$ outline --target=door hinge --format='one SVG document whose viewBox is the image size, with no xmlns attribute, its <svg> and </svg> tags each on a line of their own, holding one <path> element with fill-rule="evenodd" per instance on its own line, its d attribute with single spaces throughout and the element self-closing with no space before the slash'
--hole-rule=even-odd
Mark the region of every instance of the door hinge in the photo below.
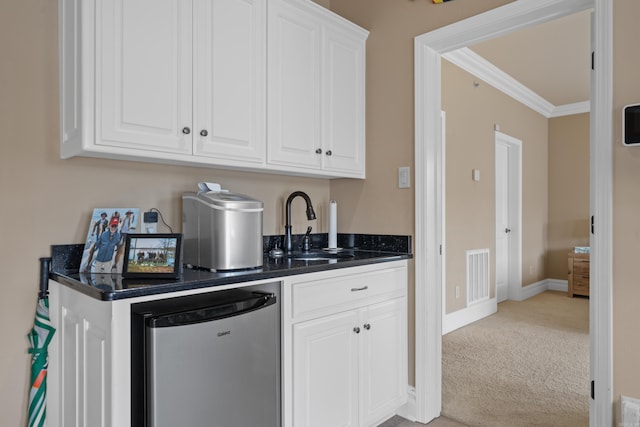
<svg viewBox="0 0 640 427">
<path fill-rule="evenodd" d="M 595 53 L 596 52 L 592 51 L 591 58 L 591 70 L 594 70 L 595 68 Z"/>
<path fill-rule="evenodd" d="M 591 234 L 595 234 L 594 221 L 594 216 L 591 216 Z"/>
<path fill-rule="evenodd" d="M 595 381 L 591 381 L 591 399 L 594 400 L 595 398 Z"/>
<path fill-rule="evenodd" d="M 442 245 L 440 245 L 439 248 L 439 254 L 442 255 Z"/>
</svg>

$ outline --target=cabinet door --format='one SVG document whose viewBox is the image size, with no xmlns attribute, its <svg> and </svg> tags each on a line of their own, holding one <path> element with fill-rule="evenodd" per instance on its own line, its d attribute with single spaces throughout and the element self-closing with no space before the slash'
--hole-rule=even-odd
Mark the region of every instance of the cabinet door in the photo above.
<svg viewBox="0 0 640 427">
<path fill-rule="evenodd" d="M 407 335 L 406 298 L 402 297 L 387 301 L 370 306 L 362 310 L 360 316 L 362 333 L 360 335 L 361 366 L 360 377 L 360 418 L 362 426 L 377 425 L 393 414 L 406 400 L 406 396 L 408 380 L 407 367 Z"/>
<path fill-rule="evenodd" d="M 172 0 L 114 0 L 96 2 L 96 27 L 95 38 L 96 60 L 95 70 L 96 118 L 96 144 L 101 145 L 190 154 L 192 149 L 190 129 L 192 112 L 191 99 L 192 88 L 191 75 L 192 64 L 191 43 L 191 5 L 190 1 Z"/>
<path fill-rule="evenodd" d="M 364 177 L 365 163 L 365 35 L 333 25 L 326 26 L 323 54 L 323 117 L 324 169 Z"/>
<path fill-rule="evenodd" d="M 354 330 L 358 323 L 358 315 L 354 312 L 346 312 L 293 325 L 293 426 L 298 427 L 357 427 L 358 338 L 362 333 L 357 334 Z"/>
<path fill-rule="evenodd" d="M 319 20 L 305 9 L 303 3 L 299 5 L 287 0 L 276 0 L 269 3 L 268 36 L 269 41 L 268 50 L 269 61 L 268 68 L 268 163 L 317 169 L 321 167 L 323 155 L 316 150 L 322 150 L 320 130 L 320 92 L 321 26 Z"/>
<path fill-rule="evenodd" d="M 194 0 L 194 64 L 194 103 L 195 107 L 194 142 L 194 154 L 219 158 L 263 163 L 265 156 L 266 126 L 266 0 Z"/>
</svg>

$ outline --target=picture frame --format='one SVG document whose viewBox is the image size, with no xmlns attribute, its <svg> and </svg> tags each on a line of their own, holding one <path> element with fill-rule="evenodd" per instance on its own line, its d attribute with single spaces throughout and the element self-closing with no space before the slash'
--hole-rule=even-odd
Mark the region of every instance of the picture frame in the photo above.
<svg viewBox="0 0 640 427">
<path fill-rule="evenodd" d="M 126 235 L 137 231 L 139 214 L 139 208 L 123 207 L 103 207 L 94 209 L 90 218 L 85 240 L 85 244 L 80 265 L 80 272 L 88 274 L 121 274 L 122 272 Z"/>
<path fill-rule="evenodd" d="M 122 276 L 126 278 L 179 278 L 181 271 L 181 256 L 182 234 L 174 233 L 159 233 L 155 234 L 130 234 L 126 235 L 124 264 L 123 265 Z"/>
</svg>

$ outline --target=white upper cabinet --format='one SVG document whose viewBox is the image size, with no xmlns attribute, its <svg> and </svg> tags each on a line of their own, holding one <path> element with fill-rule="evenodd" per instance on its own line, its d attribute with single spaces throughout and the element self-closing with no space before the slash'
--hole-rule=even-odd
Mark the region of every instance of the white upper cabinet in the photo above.
<svg viewBox="0 0 640 427">
<path fill-rule="evenodd" d="M 138 0 L 86 1 L 60 0 L 61 96 L 61 157 L 66 158 L 78 155 L 207 166 L 251 168 L 264 165 L 266 132 L 266 0 Z"/>
<path fill-rule="evenodd" d="M 192 126 L 192 45 L 191 4 L 185 1 L 173 0 L 114 0 L 96 2 L 95 25 L 95 114 L 96 118 L 95 145 L 102 147 L 117 147 L 144 150 L 192 154 L 191 134 L 183 133 L 183 129 Z M 91 117 L 91 105 L 85 105 L 87 116 Z M 89 58 L 90 52 L 82 52 Z"/>
<path fill-rule="evenodd" d="M 365 172 L 365 94 L 365 44 L 368 33 L 362 29 L 311 2 L 296 0 L 271 0 L 269 4 L 268 55 L 268 153 L 267 160 L 270 165 L 280 165 L 286 168 L 304 168 L 334 175 L 364 178 Z"/>
<path fill-rule="evenodd" d="M 194 155 L 243 160 L 262 164 L 265 156 L 266 125 L 265 121 L 266 71 L 266 13 L 264 0 L 194 0 L 195 65 L 194 72 L 195 87 L 194 92 L 195 119 Z"/>
<path fill-rule="evenodd" d="M 327 177 L 364 177 L 364 48 L 367 32 L 308 0 L 85 0 L 60 0 L 61 126 L 61 158 L 84 156 L 184 164 Z"/>
</svg>

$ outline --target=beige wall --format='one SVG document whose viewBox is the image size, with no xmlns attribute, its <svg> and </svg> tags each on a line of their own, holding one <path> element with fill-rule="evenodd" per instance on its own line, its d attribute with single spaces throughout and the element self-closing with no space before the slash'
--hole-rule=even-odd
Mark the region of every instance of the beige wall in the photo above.
<svg viewBox="0 0 640 427">
<path fill-rule="evenodd" d="M 567 280 L 567 254 L 576 246 L 588 246 L 590 221 L 589 192 L 589 113 L 573 115 L 549 119 L 549 224 L 548 233 L 549 239 L 547 252 L 546 277 L 552 279 Z"/>
<path fill-rule="evenodd" d="M 547 245 L 548 179 L 548 119 L 447 61 L 442 60 L 442 107 L 446 114 L 446 275 L 447 282 L 446 301 L 446 312 L 449 313 L 466 307 L 466 250 L 490 248 L 491 260 L 495 260 L 495 203 L 494 154 L 495 138 L 494 125 L 499 124 L 501 132 L 522 141 L 522 237 L 522 284 L 525 286 L 546 278 L 544 265 Z M 480 182 L 472 181 L 472 169 L 480 170 Z M 492 262 L 490 283 L 494 283 L 494 263 Z M 456 299 L 455 286 L 460 286 L 460 297 Z"/>
<path fill-rule="evenodd" d="M 640 147 L 624 147 L 621 143 L 621 110 L 624 105 L 640 102 L 640 84 L 638 80 L 640 65 L 640 52 L 637 46 L 637 30 L 640 13 L 640 3 L 635 0 L 616 0 L 612 3 L 614 8 L 613 91 L 613 122 L 614 142 L 613 177 L 614 181 L 613 196 L 613 359 L 614 398 L 617 403 L 621 394 L 640 399 L 640 368 L 638 363 L 640 351 L 640 310 L 640 279 L 638 273 L 638 257 L 640 242 Z M 619 404 L 616 409 L 616 415 L 619 411 Z"/>
</svg>

